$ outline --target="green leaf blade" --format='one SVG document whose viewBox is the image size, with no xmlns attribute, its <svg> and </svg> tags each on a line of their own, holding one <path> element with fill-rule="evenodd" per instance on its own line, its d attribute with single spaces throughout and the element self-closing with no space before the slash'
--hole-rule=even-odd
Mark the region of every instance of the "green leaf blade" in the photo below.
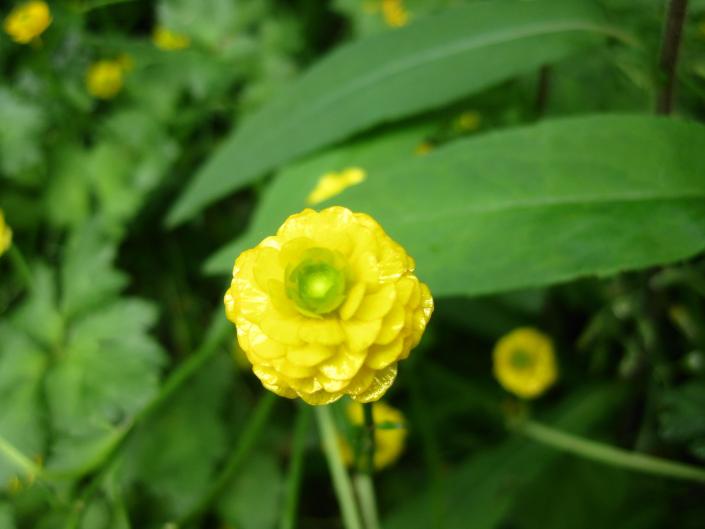
<svg viewBox="0 0 705 529">
<path fill-rule="evenodd" d="M 597 41 L 596 35 L 610 32 L 588 2 L 513 2 L 478 4 L 453 10 L 400 30 L 376 36 L 341 48 L 312 68 L 282 97 L 272 102 L 232 135 L 202 168 L 171 210 L 167 222 L 174 225 L 184 221 L 208 204 L 288 161 L 373 126 L 445 104 L 509 78 L 562 58 Z"/>
<path fill-rule="evenodd" d="M 419 277 L 428 282 L 435 296 L 476 295 L 543 286 L 591 275 L 605 276 L 622 271 L 663 264 L 689 257 L 705 249 L 705 127 L 698 124 L 660 118 L 616 115 L 562 119 L 458 141 L 428 155 L 369 174 L 365 183 L 351 188 L 329 202 L 371 214 L 416 260 Z M 290 201 L 280 210 L 280 221 L 304 206 Z M 267 234 L 256 232 L 244 235 L 249 244 Z M 221 254 L 217 263 L 227 272 L 225 256 Z"/>
</svg>

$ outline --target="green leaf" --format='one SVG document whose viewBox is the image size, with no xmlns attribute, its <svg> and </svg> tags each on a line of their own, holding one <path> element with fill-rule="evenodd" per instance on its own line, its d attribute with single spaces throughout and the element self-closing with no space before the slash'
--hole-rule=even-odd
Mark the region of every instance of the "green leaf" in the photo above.
<svg viewBox="0 0 705 529">
<path fill-rule="evenodd" d="M 350 188 L 330 202 L 371 214 L 416 260 L 418 273 L 436 296 L 474 295 L 547 285 L 589 275 L 607 276 L 622 271 L 663 264 L 692 256 L 705 249 L 705 126 L 693 123 L 643 116 L 595 116 L 549 121 L 533 126 L 503 131 L 459 141 L 424 156 L 379 172 L 371 172 L 363 184 Z M 278 223 L 298 208 L 278 214 Z M 231 266 L 222 259 L 222 272 Z M 251 234 L 257 240 L 261 233 Z"/>
<path fill-rule="evenodd" d="M 233 482 L 224 492 L 219 504 L 219 510 L 223 518 L 229 525 L 243 529 L 271 529 L 275 527 L 279 518 L 282 501 L 284 480 L 275 455 L 270 451 L 255 454 L 251 457 Z"/>
<path fill-rule="evenodd" d="M 114 297 L 127 284 L 127 277 L 121 272 L 113 269 L 112 264 L 115 257 L 115 249 L 111 244 L 107 244 L 101 240 L 100 229 L 95 222 L 77 231 L 68 242 L 62 268 L 62 311 L 65 317 L 69 319 L 77 315 L 90 310 L 103 303 L 106 298 Z"/>
<path fill-rule="evenodd" d="M 165 507 L 164 515 L 170 519 L 177 518 L 188 512 L 201 497 L 214 478 L 215 464 L 222 455 L 226 445 L 225 422 L 222 417 L 224 400 L 233 379 L 233 366 L 230 358 L 223 356 L 210 363 L 189 383 L 188 390 L 180 392 L 153 417 L 137 431 L 124 453 L 125 480 L 140 483 Z"/>
<path fill-rule="evenodd" d="M 525 439 L 515 438 L 478 453 L 456 467 L 448 476 L 443 488 L 446 492 L 441 513 L 437 510 L 439 506 L 431 492 L 422 492 L 415 497 L 407 498 L 403 505 L 389 516 L 383 526 L 388 529 L 424 529 L 435 526 L 433 519 L 434 514 L 441 515 L 444 529 L 490 529 L 499 526 L 510 511 L 516 498 L 525 490 L 529 490 L 540 473 L 559 457 L 559 453 Z M 587 433 L 612 410 L 619 398 L 619 392 L 613 388 L 602 387 L 576 393 L 560 406 L 554 421 L 556 427 L 578 433 Z"/>
<path fill-rule="evenodd" d="M 45 437 L 43 408 L 41 403 L 42 395 L 42 382 L 47 363 L 44 353 L 38 345 L 26 335 L 6 322 L 1 322 L 0 327 L 0 404 L 0 435 L 22 453 L 31 459 L 44 455 Z M 10 478 L 22 472 L 0 454 L 0 489 L 4 488 Z"/>
<path fill-rule="evenodd" d="M 423 20 L 406 28 L 372 37 L 340 48 L 311 69 L 287 92 L 253 116 L 229 138 L 202 168 L 171 210 L 167 222 L 173 225 L 188 219 L 206 205 L 290 160 L 383 122 L 387 122 L 425 110 L 436 108 L 496 83 L 557 60 L 598 41 L 596 35 L 612 32 L 603 23 L 590 2 L 552 1 L 536 2 L 488 2 L 451 10 L 441 15 Z"/>
</svg>

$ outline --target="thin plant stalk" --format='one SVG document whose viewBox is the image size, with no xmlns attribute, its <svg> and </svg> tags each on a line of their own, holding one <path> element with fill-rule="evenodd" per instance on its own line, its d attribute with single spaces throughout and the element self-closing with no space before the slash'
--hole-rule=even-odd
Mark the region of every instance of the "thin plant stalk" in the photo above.
<svg viewBox="0 0 705 529">
<path fill-rule="evenodd" d="M 669 0 L 668 3 L 662 38 L 659 63 L 661 87 L 657 96 L 656 113 L 666 115 L 670 114 L 673 108 L 677 65 L 684 24 L 686 19 L 688 0 Z"/>
<path fill-rule="evenodd" d="M 278 397 L 271 392 L 267 392 L 260 400 L 248 421 L 233 450 L 224 464 L 224 468 L 209 488 L 205 494 L 191 511 L 185 515 L 177 527 L 195 526 L 200 519 L 217 500 L 225 489 L 231 482 L 236 473 L 240 469 L 264 430 L 275 403 Z"/>
<path fill-rule="evenodd" d="M 16 272 L 20 277 L 25 286 L 29 291 L 33 290 L 34 282 L 31 270 L 20 249 L 14 244 L 9 247 L 8 255 Z"/>
<path fill-rule="evenodd" d="M 378 529 L 380 528 L 373 477 L 374 471 L 375 437 L 375 424 L 373 414 L 373 404 L 363 404 L 363 417 L 364 419 L 361 458 L 359 470 L 354 477 L 353 481 L 359 502 L 362 516 L 367 529 Z"/>
<path fill-rule="evenodd" d="M 279 525 L 280 529 L 295 529 L 297 524 L 297 515 L 303 471 L 305 455 L 306 441 L 310 423 L 311 409 L 306 405 L 301 405 L 298 412 L 294 430 L 292 445 L 292 453 L 287 477 L 285 503 L 282 518 Z"/>
<path fill-rule="evenodd" d="M 339 440 L 329 406 L 316 406 L 315 411 L 324 452 L 340 507 L 345 529 L 363 529 L 363 526 L 350 479 L 345 467 L 340 451 Z"/>
<path fill-rule="evenodd" d="M 558 430 L 531 420 L 520 420 L 512 427 L 519 433 L 537 442 L 562 451 L 587 459 L 615 467 L 663 477 L 705 483 L 705 469 L 689 465 L 626 450 L 607 445 Z"/>
</svg>

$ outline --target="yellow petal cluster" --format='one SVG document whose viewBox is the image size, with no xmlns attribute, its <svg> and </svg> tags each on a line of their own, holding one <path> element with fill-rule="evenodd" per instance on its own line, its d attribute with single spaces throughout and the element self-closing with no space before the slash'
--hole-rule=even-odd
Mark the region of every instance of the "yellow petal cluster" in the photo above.
<svg viewBox="0 0 705 529">
<path fill-rule="evenodd" d="M 125 70 L 129 63 L 122 58 L 117 60 L 100 60 L 91 65 L 87 73 L 86 80 L 86 86 L 89 93 L 93 96 L 100 99 L 111 99 L 117 95 L 123 87 Z"/>
<path fill-rule="evenodd" d="M 363 169 L 356 167 L 349 167 L 340 172 L 332 172 L 324 174 L 318 181 L 316 186 L 307 197 L 307 204 L 314 205 L 324 201 L 337 195 L 349 187 L 362 183 L 366 178 L 366 173 Z"/>
<path fill-rule="evenodd" d="M 310 404 L 319 405 L 331 403 L 348 394 L 359 403 L 379 400 L 396 378 L 398 361 L 406 358 L 419 341 L 433 310 L 433 302 L 429 289 L 414 276 L 415 263 L 402 247 L 391 239 L 376 221 L 366 214 L 356 213 L 342 207 L 330 207 L 319 212 L 307 209 L 288 218 L 274 236 L 267 237 L 258 246 L 242 253 L 235 262 L 232 283 L 225 296 L 226 315 L 237 327 L 238 341 L 253 366 L 253 371 L 267 389 L 287 398 L 300 397 Z"/>
<path fill-rule="evenodd" d="M 557 369 L 553 344 L 549 337 L 534 328 L 524 327 L 514 330 L 500 339 L 495 346 L 493 356 L 495 377 L 506 390 L 522 398 L 531 399 L 539 396 L 547 390 L 557 379 Z"/>
<path fill-rule="evenodd" d="M 12 10 L 7 16 L 4 21 L 4 30 L 16 43 L 25 44 L 29 43 L 44 32 L 48 28 L 52 21 L 50 10 L 46 2 L 42 1 L 31 1 L 19 5 Z"/>
<path fill-rule="evenodd" d="M 3 212 L 0 209 L 0 256 L 8 250 L 11 245 L 12 241 L 12 231 L 8 225 L 6 224 Z"/>
<path fill-rule="evenodd" d="M 174 32 L 162 26 L 156 26 L 153 32 L 152 39 L 155 46 L 160 49 L 166 51 L 171 51 L 184 49 L 189 47 L 191 42 L 188 36 Z"/>
<path fill-rule="evenodd" d="M 409 23 L 409 14 L 404 5 L 403 0 L 382 0 L 382 15 L 387 25 L 391 27 L 402 27 Z"/>
<path fill-rule="evenodd" d="M 407 432 L 405 424 L 405 418 L 401 411 L 381 401 L 373 403 L 372 413 L 376 428 L 374 437 L 375 447 L 373 460 L 374 468 L 379 470 L 389 466 L 398 460 L 404 449 Z M 346 408 L 346 414 L 351 423 L 356 426 L 362 426 L 364 421 L 363 408 L 361 404 L 352 402 Z M 347 465 L 351 466 L 354 461 L 353 452 L 347 441 L 341 439 L 341 449 L 342 455 Z"/>
</svg>

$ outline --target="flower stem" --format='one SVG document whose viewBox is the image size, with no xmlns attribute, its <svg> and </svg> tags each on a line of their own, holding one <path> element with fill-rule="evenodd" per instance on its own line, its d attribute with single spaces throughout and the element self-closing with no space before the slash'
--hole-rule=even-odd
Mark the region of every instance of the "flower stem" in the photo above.
<svg viewBox="0 0 705 529">
<path fill-rule="evenodd" d="M 518 432 L 535 441 L 551 447 L 560 450 L 588 459 L 616 467 L 659 476 L 705 483 L 705 469 L 659 458 L 614 447 L 563 432 L 530 420 L 520 420 L 512 427 Z"/>
<path fill-rule="evenodd" d="M 41 474 L 41 468 L 19 450 L 2 436 L 0 434 L 0 453 L 15 466 L 25 473 L 28 481 L 31 481 Z"/>
<path fill-rule="evenodd" d="M 339 441 L 329 406 L 316 406 L 315 411 L 324 451 L 328 464 L 334 487 L 341 510 L 345 529 L 363 529 L 351 482 L 344 465 L 339 448 Z"/>
<path fill-rule="evenodd" d="M 34 283 L 32 273 L 22 253 L 14 243 L 9 249 L 8 254 L 13 266 L 20 277 L 25 286 L 29 291 L 33 290 Z"/>
<path fill-rule="evenodd" d="M 357 473 L 353 479 L 354 486 L 359 500 L 361 513 L 364 520 L 366 529 L 380 529 L 380 525 L 377 510 L 376 498 L 373 480 L 371 475 L 367 473 Z"/>
<path fill-rule="evenodd" d="M 375 424 L 373 414 L 373 405 L 368 403 L 363 405 L 363 415 L 364 419 L 362 444 L 363 442 L 362 458 L 360 472 L 354 476 L 353 481 L 360 505 L 361 513 L 367 529 L 379 529 L 379 524 L 373 478 L 374 468 L 375 440 Z"/>
<path fill-rule="evenodd" d="M 218 498 L 225 488 L 229 485 L 235 474 L 239 470 L 254 446 L 265 426 L 277 399 L 276 395 L 267 391 L 260 399 L 253 413 L 249 419 L 233 450 L 226 461 L 224 468 L 205 494 L 192 510 L 183 517 L 176 527 L 184 527 L 196 524 L 207 510 Z"/>
<path fill-rule="evenodd" d="M 280 529 L 296 529 L 297 514 L 306 444 L 306 440 L 310 421 L 310 408 L 305 405 L 300 405 L 295 425 L 292 446 L 292 454 L 287 478 L 285 504 L 281 521 L 280 522 Z"/>
<path fill-rule="evenodd" d="M 662 37 L 659 65 L 662 81 L 656 104 L 656 113 L 667 115 L 671 113 L 673 105 L 677 63 L 682 34 L 686 16 L 688 0 L 669 0 L 667 10 Z"/>
</svg>

